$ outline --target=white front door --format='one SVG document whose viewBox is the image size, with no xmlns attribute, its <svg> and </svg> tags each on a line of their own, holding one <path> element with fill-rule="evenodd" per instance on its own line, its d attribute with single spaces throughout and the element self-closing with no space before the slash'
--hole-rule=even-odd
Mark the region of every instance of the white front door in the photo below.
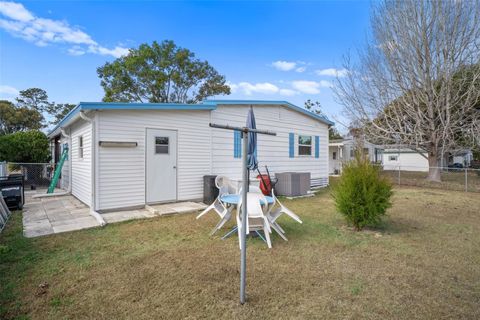
<svg viewBox="0 0 480 320">
<path fill-rule="evenodd" d="M 173 130 L 153 129 L 146 129 L 146 141 L 145 145 L 146 149 L 146 202 L 151 203 L 169 201 L 175 201 L 177 197 L 177 132 Z"/>
</svg>

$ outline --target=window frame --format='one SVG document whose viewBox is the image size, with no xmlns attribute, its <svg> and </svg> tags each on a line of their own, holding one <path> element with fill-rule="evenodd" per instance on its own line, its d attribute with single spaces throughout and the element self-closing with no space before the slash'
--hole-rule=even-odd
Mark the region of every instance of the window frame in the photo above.
<svg viewBox="0 0 480 320">
<path fill-rule="evenodd" d="M 162 155 L 164 154 L 169 155 L 170 153 L 170 137 L 168 136 L 154 136 L 154 147 L 155 155 Z M 158 147 L 166 147 L 167 152 L 158 152 Z M 157 139 L 166 139 L 167 144 L 163 143 L 157 143 Z"/>
<path fill-rule="evenodd" d="M 84 159 L 84 142 L 83 135 L 79 135 L 81 136 L 78 136 L 78 158 L 80 159 Z"/>
<path fill-rule="evenodd" d="M 398 160 L 398 155 L 389 155 L 388 158 L 389 161 L 393 161 L 397 162 Z M 395 159 L 392 159 L 393 158 Z"/>
<path fill-rule="evenodd" d="M 298 135 L 297 144 L 297 150 L 298 156 L 303 157 L 312 157 L 313 151 L 313 136 L 311 135 L 304 135 L 300 134 Z M 301 147 L 306 147 L 310 148 L 310 153 L 308 154 L 301 154 L 300 151 Z M 309 137 L 310 139 L 310 144 L 308 144 L 300 143 L 302 137 Z"/>
</svg>

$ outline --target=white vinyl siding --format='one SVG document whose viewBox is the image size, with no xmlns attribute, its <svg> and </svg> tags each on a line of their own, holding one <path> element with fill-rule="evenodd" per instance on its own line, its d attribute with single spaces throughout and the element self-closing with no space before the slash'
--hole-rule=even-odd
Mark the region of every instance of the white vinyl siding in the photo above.
<svg viewBox="0 0 480 320">
<path fill-rule="evenodd" d="M 429 168 L 428 161 L 425 157 L 420 154 L 413 151 L 400 151 L 400 153 L 393 151 L 394 152 L 385 150 L 383 154 L 383 166 L 384 170 L 398 170 L 399 168 L 403 171 L 417 171 L 428 172 Z M 397 159 L 391 159 L 394 155 Z M 424 155 L 427 156 L 426 152 Z"/>
<path fill-rule="evenodd" d="M 177 195 L 179 200 L 201 199 L 203 195 L 203 176 L 210 173 L 211 154 L 210 149 L 210 112 L 198 110 L 145 110 L 139 111 L 127 110 L 98 111 L 98 141 L 116 141 L 137 142 L 139 146 L 122 148 L 108 147 L 97 147 L 98 153 L 98 190 L 97 194 L 99 210 L 140 206 L 145 205 L 145 142 L 146 128 L 151 128 L 177 130 Z"/>
<path fill-rule="evenodd" d="M 91 152 L 92 147 L 91 140 L 91 136 L 92 128 L 91 124 L 81 120 L 78 121 L 71 126 L 71 134 L 72 148 L 69 156 L 72 167 L 72 194 L 81 201 L 90 206 L 91 204 L 92 195 L 91 188 L 92 184 L 91 159 L 92 161 Z M 83 136 L 83 158 L 80 158 L 79 145 L 79 137 Z"/>
<path fill-rule="evenodd" d="M 282 106 L 253 105 L 257 128 L 276 132 L 277 136 L 258 135 L 258 146 L 257 153 L 261 171 L 265 172 L 265 165 L 267 165 L 272 175 L 276 172 L 288 172 L 292 171 L 303 172 L 310 172 L 312 180 L 322 179 L 324 185 L 328 183 L 328 126 L 310 117 Z M 212 174 L 226 175 L 234 179 L 241 179 L 241 159 L 234 158 L 234 144 L 232 131 L 212 128 L 212 153 L 213 157 Z M 246 121 L 247 113 L 249 106 L 241 105 L 236 106 L 230 105 L 219 105 L 217 109 L 212 112 L 212 122 L 219 124 L 228 124 L 234 126 L 244 126 Z M 319 152 L 319 158 L 304 156 L 298 157 L 298 135 L 307 135 L 312 136 L 312 156 L 315 148 L 313 137 L 319 136 L 320 147 Z M 289 158 L 289 133 L 295 133 L 294 145 L 295 154 L 293 158 Z M 258 172 L 252 172 L 251 176 L 256 177 Z"/>
</svg>

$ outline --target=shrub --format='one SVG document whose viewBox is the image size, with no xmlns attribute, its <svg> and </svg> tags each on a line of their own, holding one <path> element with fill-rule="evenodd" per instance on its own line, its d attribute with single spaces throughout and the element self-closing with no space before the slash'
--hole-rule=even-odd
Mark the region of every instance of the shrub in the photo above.
<svg viewBox="0 0 480 320">
<path fill-rule="evenodd" d="M 22 132 L 22 131 L 6 135 L 0 136 L 0 161 L 15 162 L 38 163 L 46 162 L 50 159 L 49 142 L 45 134 L 40 131 L 34 130 Z"/>
<path fill-rule="evenodd" d="M 392 194 L 392 188 L 390 182 L 384 177 L 380 176 L 380 168 L 371 164 L 367 158 L 357 153 L 355 159 L 344 165 L 342 174 L 337 184 L 333 190 L 333 195 L 337 209 L 346 219 L 350 223 L 359 231 L 366 226 L 373 226 L 378 224 L 386 213 L 386 211 L 391 205 L 390 199 Z"/>
</svg>

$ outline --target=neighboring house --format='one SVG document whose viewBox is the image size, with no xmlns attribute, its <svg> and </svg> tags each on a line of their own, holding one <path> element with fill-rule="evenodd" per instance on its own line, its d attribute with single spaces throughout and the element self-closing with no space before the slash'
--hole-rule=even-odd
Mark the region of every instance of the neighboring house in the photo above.
<svg viewBox="0 0 480 320">
<path fill-rule="evenodd" d="M 410 171 L 416 171 L 427 172 L 429 171 L 428 156 L 428 152 L 422 152 L 420 153 L 414 150 L 404 147 L 399 148 L 391 146 L 384 146 L 385 148 L 383 156 L 383 166 L 384 170 L 395 170 Z M 459 163 L 466 167 L 468 167 L 473 159 L 473 155 L 470 149 L 459 149 L 446 152 L 444 158 L 440 160 L 439 167 L 447 167 L 452 164 Z"/>
<path fill-rule="evenodd" d="M 284 101 L 248 101 L 208 100 L 198 104 L 105 103 L 81 103 L 68 114 L 48 135 L 58 160 L 62 146 L 66 143 L 70 146 L 68 159 L 62 171 L 61 187 L 70 189 L 73 195 L 96 211 L 102 211 L 114 209 L 139 207 L 152 203 L 201 199 L 203 195 L 203 175 L 225 175 L 234 179 L 241 179 L 241 135 L 234 131 L 211 128 L 208 123 L 225 124 L 233 126 L 245 126 L 248 109 L 252 106 L 255 113 L 257 127 L 276 132 L 276 136 L 258 135 L 258 159 L 262 171 L 267 164 L 271 173 L 293 171 L 311 173 L 312 185 L 328 186 L 328 129 L 333 123 L 324 118 Z M 252 171 L 251 178 L 256 177 L 257 173 Z"/>
<path fill-rule="evenodd" d="M 336 175 L 341 174 L 342 167 L 343 163 L 347 162 L 353 159 L 355 155 L 356 144 L 353 138 L 348 138 L 344 139 L 338 139 L 330 141 L 329 146 L 329 175 Z M 383 149 L 379 146 L 371 143 L 365 140 L 363 143 L 364 151 L 363 149 L 364 154 L 368 155 L 371 162 L 378 163 L 382 161 L 382 153 Z"/>
<path fill-rule="evenodd" d="M 429 168 L 427 157 L 427 153 L 424 151 L 423 155 L 411 149 L 407 148 L 390 148 L 386 145 L 383 154 L 383 166 L 384 170 L 396 170 L 409 171 L 419 171 L 428 172 Z"/>
</svg>

